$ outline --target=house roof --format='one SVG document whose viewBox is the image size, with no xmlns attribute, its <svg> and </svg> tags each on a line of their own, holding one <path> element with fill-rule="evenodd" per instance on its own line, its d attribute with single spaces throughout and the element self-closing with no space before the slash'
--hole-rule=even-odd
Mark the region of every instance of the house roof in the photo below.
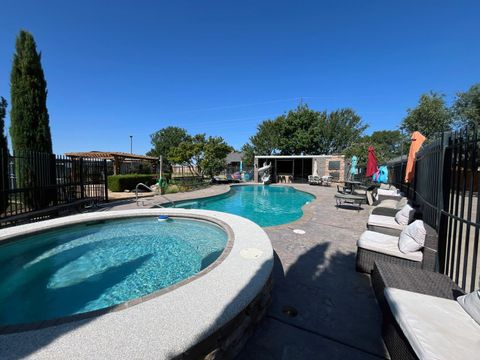
<svg viewBox="0 0 480 360">
<path fill-rule="evenodd" d="M 116 158 L 120 158 L 128 160 L 139 160 L 158 161 L 158 158 L 154 157 L 147 156 L 122 152 L 115 152 L 93 151 L 87 152 L 73 152 L 65 153 L 65 155 L 69 157 L 86 158 L 91 158 L 102 159 L 113 160 Z"/>
<path fill-rule="evenodd" d="M 237 162 L 241 162 L 244 154 L 241 152 L 230 152 L 226 157 L 226 161 L 228 165 L 228 163 Z"/>
</svg>

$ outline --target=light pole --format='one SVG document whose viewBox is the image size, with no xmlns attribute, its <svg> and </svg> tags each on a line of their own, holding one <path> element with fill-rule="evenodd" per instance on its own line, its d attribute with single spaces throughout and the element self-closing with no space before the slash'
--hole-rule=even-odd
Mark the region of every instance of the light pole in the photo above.
<svg viewBox="0 0 480 360">
<path fill-rule="evenodd" d="M 130 135 L 130 153 L 133 154 L 133 135 Z"/>
</svg>

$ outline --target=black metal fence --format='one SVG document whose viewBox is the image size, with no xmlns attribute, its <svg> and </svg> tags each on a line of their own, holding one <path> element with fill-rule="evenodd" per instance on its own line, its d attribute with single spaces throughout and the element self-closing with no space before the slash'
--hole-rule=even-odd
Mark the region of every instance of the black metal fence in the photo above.
<svg viewBox="0 0 480 360">
<path fill-rule="evenodd" d="M 106 185 L 107 171 L 106 160 L 94 159 L 70 158 L 51 154 L 31 152 L 18 152 L 13 155 L 0 153 L 0 169 L 2 173 L 0 184 L 0 226 L 6 224 L 10 225 L 20 221 L 30 221 L 29 216 L 43 218 L 38 214 L 50 210 L 65 209 L 70 205 L 82 206 L 89 202 L 94 203 L 108 200 L 108 194 Z"/>
<path fill-rule="evenodd" d="M 467 128 L 454 132 L 445 133 L 424 147 L 417 153 L 415 165 L 415 174 L 413 183 L 405 183 L 406 158 L 388 164 L 391 182 L 397 186 L 420 207 L 424 221 L 438 230 L 439 236 L 439 270 L 449 276 L 458 284 L 466 290 L 471 291 L 476 288 L 480 287 L 480 259 L 479 255 L 480 205 L 478 201 L 479 191 L 480 143 L 478 128 Z"/>
</svg>

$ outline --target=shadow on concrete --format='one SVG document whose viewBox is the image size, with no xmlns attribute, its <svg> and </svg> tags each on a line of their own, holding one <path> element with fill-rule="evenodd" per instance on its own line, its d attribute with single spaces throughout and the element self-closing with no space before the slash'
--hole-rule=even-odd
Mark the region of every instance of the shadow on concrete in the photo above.
<svg viewBox="0 0 480 360">
<path fill-rule="evenodd" d="M 325 242 L 315 246 L 299 256 L 296 262 L 290 266 L 285 275 L 282 270 L 280 260 L 276 258 L 274 273 L 273 302 L 267 315 L 243 350 L 238 359 L 378 359 L 387 357 L 381 336 L 381 324 L 380 313 L 373 294 L 368 276 L 355 272 L 355 254 L 339 252 L 328 253 L 330 242 Z"/>
</svg>

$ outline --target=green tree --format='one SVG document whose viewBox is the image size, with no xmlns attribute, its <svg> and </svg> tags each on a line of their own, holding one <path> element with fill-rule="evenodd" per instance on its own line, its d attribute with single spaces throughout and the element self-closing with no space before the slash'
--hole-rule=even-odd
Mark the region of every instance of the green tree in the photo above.
<svg viewBox="0 0 480 360">
<path fill-rule="evenodd" d="M 282 154 L 286 154 L 290 155 L 297 154 L 316 154 L 320 150 L 318 149 L 320 142 L 319 137 L 322 130 L 320 127 L 320 119 L 326 117 L 326 113 L 320 113 L 309 108 L 308 105 L 299 105 L 296 109 L 288 112 L 286 116 L 280 117 L 281 119 L 282 126 L 280 130 L 280 138 L 278 141 L 278 146 Z"/>
<path fill-rule="evenodd" d="M 369 135 L 365 135 L 346 149 L 343 153 L 349 160 L 353 155 L 357 156 L 359 166 L 366 165 L 368 154 L 368 146 L 374 146 L 377 159 L 378 159 L 379 163 L 384 163 L 392 159 L 401 155 L 402 148 L 402 144 L 406 139 L 403 138 L 402 133 L 398 130 L 385 130 L 383 131 L 376 131 Z M 404 152 L 409 149 L 403 148 Z"/>
<path fill-rule="evenodd" d="M 13 151 L 34 151 L 52 154 L 52 144 L 49 120 L 49 116 L 46 104 L 47 96 L 47 87 L 41 63 L 41 54 L 37 52 L 36 44 L 32 35 L 27 32 L 22 30 L 18 36 L 16 42 L 16 51 L 13 58 L 13 64 L 11 74 L 11 110 L 10 117 L 11 121 L 10 132 Z"/>
<path fill-rule="evenodd" d="M 172 173 L 172 164 L 169 158 L 169 154 L 172 149 L 178 147 L 182 142 L 187 141 L 189 137 L 187 132 L 185 129 L 173 126 L 169 126 L 159 130 L 154 133 L 150 135 L 151 140 L 152 148 L 147 154 L 147 156 L 158 157 L 162 156 L 162 165 L 164 170 Z"/>
<path fill-rule="evenodd" d="M 202 176 L 201 161 L 203 159 L 206 140 L 206 134 L 198 134 L 194 136 L 189 136 L 177 146 L 170 149 L 168 155 L 168 159 L 171 163 L 180 164 L 188 166 L 192 174 L 194 174 L 199 177 Z"/>
<path fill-rule="evenodd" d="M 212 176 L 226 168 L 225 158 L 233 149 L 220 137 L 210 137 L 207 139 L 205 134 L 198 134 L 193 136 L 188 136 L 186 140 L 182 142 L 176 147 L 172 148 L 169 153 L 168 158 L 170 162 L 187 165 L 192 173 L 199 177 Z"/>
<path fill-rule="evenodd" d="M 228 154 L 234 150 L 233 148 L 226 143 L 222 137 L 209 137 L 205 144 L 204 149 L 204 156 L 200 163 L 203 173 L 203 175 L 207 175 L 211 178 L 218 174 L 226 168 L 226 163 L 225 159 Z"/>
<path fill-rule="evenodd" d="M 242 154 L 243 152 L 242 161 L 245 167 L 253 167 L 254 164 L 255 150 L 252 144 L 248 143 L 247 143 L 242 146 L 241 150 Z"/>
<path fill-rule="evenodd" d="M 280 116 L 273 120 L 266 120 L 259 125 L 256 135 L 251 137 L 249 145 L 257 155 L 268 155 L 278 152 L 285 155 L 302 154 L 334 154 L 342 152 L 361 138 L 362 134 L 367 127 L 352 109 L 339 109 L 328 114 L 326 111 L 320 112 L 310 109 L 306 104 L 301 104 L 295 109 L 290 111 L 285 115 Z M 245 148 L 250 151 L 249 147 Z"/>
<path fill-rule="evenodd" d="M 17 186 L 21 187 L 39 189 L 25 193 L 23 202 L 32 209 L 47 207 L 51 201 L 55 201 L 56 194 L 55 187 L 56 176 L 55 160 L 52 154 L 52 142 L 49 121 L 49 116 L 46 104 L 47 96 L 47 85 L 41 63 L 41 54 L 37 52 L 36 44 L 32 35 L 22 29 L 16 40 L 16 51 L 14 55 L 11 76 L 11 97 L 10 130 L 13 152 L 19 155 L 31 151 L 43 153 L 35 159 L 30 156 L 25 157 L 22 161 L 17 161 L 15 170 Z M 44 190 L 47 185 L 50 190 Z M 42 158 L 39 162 L 38 157 Z"/>
<path fill-rule="evenodd" d="M 362 135 L 368 126 L 362 123 L 360 116 L 356 114 L 354 110 L 348 108 L 346 109 L 340 109 L 332 112 L 327 115 L 323 112 L 319 117 L 319 123 L 316 125 L 318 129 L 318 134 L 316 136 L 319 142 L 315 153 L 328 155 L 341 153 L 350 146 L 361 138 Z"/>
<path fill-rule="evenodd" d="M 451 130 L 453 121 L 452 112 L 447 107 L 445 103 L 444 97 L 445 96 L 434 92 L 421 95 L 417 106 L 412 109 L 407 109 L 407 115 L 402 122 L 401 129 L 405 130 L 409 133 L 416 131 L 418 131 L 424 135 L 428 139 L 434 137 L 435 134 L 441 132 Z"/>
<path fill-rule="evenodd" d="M 470 87 L 469 91 L 458 93 L 453 105 L 454 115 L 457 121 L 458 125 L 480 125 L 480 82 Z"/>
<path fill-rule="evenodd" d="M 273 154 L 278 151 L 280 145 L 284 116 L 281 116 L 274 120 L 266 120 L 259 124 L 257 128 L 257 133 L 249 139 L 257 154 L 262 155 L 269 155 Z"/>
<path fill-rule="evenodd" d="M 4 212 L 8 205 L 8 199 L 7 195 L 4 191 L 8 189 L 8 147 L 4 129 L 5 127 L 5 122 L 4 122 L 6 114 L 7 102 L 3 97 L 0 97 L 0 169 L 1 173 L 0 182 L 0 213 Z"/>
</svg>

